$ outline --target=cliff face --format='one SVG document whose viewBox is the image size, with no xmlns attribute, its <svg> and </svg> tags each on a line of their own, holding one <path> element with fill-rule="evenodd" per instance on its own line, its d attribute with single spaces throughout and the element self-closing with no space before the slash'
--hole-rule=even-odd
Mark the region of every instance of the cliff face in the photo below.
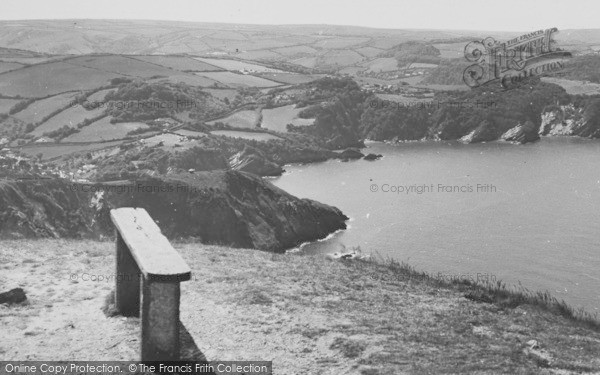
<svg viewBox="0 0 600 375">
<path fill-rule="evenodd" d="M 230 158 L 229 163 L 232 169 L 255 174 L 261 176 L 280 176 L 284 171 L 279 165 L 269 160 L 264 153 L 257 149 L 250 146 L 246 145 L 244 149 Z"/>
<path fill-rule="evenodd" d="M 90 195 L 82 192 L 71 190 L 66 182 L 62 180 L 40 180 L 18 181 L 5 180 L 0 182 L 0 237 L 5 238 L 40 237 L 91 237 L 94 233 L 94 226 L 98 226 L 98 222 L 94 220 L 95 211 L 90 204 Z"/>
<path fill-rule="evenodd" d="M 564 105 L 542 114 L 542 122 L 539 131 L 539 135 L 548 136 L 579 136 L 589 138 L 600 138 L 600 124 L 593 116 L 589 116 L 586 112 L 586 108 L 577 108 L 571 104 Z"/>
<path fill-rule="evenodd" d="M 520 124 L 510 129 L 501 136 L 502 140 L 514 143 L 521 144 L 532 142 L 534 142 L 540 139 L 537 130 L 536 126 L 530 121 L 526 121 L 525 124 Z"/>
<path fill-rule="evenodd" d="M 478 127 L 473 130 L 468 134 L 460 138 L 460 142 L 471 143 L 476 143 L 492 141 L 497 139 L 497 135 L 495 130 L 487 120 L 484 120 Z"/>
<path fill-rule="evenodd" d="M 305 242 L 322 238 L 337 230 L 346 228 L 345 222 L 348 218 L 337 209 L 311 200 L 297 198 L 254 175 L 235 171 L 216 171 L 177 176 L 166 179 L 145 180 L 132 183 L 93 185 L 76 184 L 63 180 L 6 181 L 0 184 L 0 237 L 45 237 L 96 238 L 114 235 L 109 216 L 110 208 L 129 206 L 145 208 L 156 221 L 165 235 L 170 238 L 193 237 L 204 243 L 210 243 L 280 252 Z"/>
</svg>

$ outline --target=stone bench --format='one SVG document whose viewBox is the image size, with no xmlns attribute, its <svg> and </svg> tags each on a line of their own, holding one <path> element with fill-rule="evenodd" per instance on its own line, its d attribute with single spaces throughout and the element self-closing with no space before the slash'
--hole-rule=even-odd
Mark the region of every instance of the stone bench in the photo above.
<svg viewBox="0 0 600 375">
<path fill-rule="evenodd" d="M 181 256 L 172 246 L 146 211 L 141 208 L 120 208 L 111 210 L 111 218 L 116 228 L 116 273 L 115 308 L 123 316 L 140 316 L 141 306 L 141 361 L 175 360 L 179 359 L 179 328 L 180 282 L 190 280 L 191 270 Z"/>
</svg>

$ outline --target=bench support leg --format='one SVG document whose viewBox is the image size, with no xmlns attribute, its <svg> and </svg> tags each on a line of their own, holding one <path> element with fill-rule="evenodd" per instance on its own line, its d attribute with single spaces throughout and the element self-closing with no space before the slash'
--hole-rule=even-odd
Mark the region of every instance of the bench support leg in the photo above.
<svg viewBox="0 0 600 375">
<path fill-rule="evenodd" d="M 142 307 L 141 356 L 141 361 L 174 360 L 179 360 L 179 320 L 180 286 L 179 282 L 165 282 L 151 281 L 143 279 Z"/>
<path fill-rule="evenodd" d="M 116 239 L 116 270 L 115 305 L 116 309 L 121 315 L 128 316 L 139 316 L 140 304 L 140 270 L 128 247 L 123 240 L 121 235 L 117 230 Z"/>
</svg>

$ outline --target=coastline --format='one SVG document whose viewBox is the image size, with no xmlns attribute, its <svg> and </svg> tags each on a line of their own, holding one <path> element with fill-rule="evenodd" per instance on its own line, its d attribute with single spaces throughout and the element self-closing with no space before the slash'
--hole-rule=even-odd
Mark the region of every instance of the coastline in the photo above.
<svg viewBox="0 0 600 375">
<path fill-rule="evenodd" d="M 456 141 L 439 141 L 392 145 L 381 142 L 368 142 L 365 152 L 381 153 L 385 157 L 371 164 L 359 160 L 345 164 L 321 163 L 317 165 L 290 167 L 286 175 L 272 183 L 297 196 L 306 197 L 338 207 L 354 220 L 346 222 L 352 228 L 327 241 L 318 241 L 303 245 L 306 254 L 337 252 L 343 245 L 349 248 L 360 246 L 364 252 L 376 251 L 399 260 L 407 260 L 426 272 L 451 274 L 462 273 L 492 273 L 511 285 L 522 284 L 533 290 L 550 290 L 556 297 L 594 313 L 599 309 L 595 281 L 579 276 L 584 271 L 593 275 L 593 262 L 571 267 L 559 267 L 564 263 L 571 237 L 567 232 L 554 233 L 550 230 L 572 214 L 571 202 L 580 214 L 592 218 L 594 214 L 587 209 L 580 197 L 594 197 L 596 182 L 587 172 L 574 184 L 567 184 L 570 167 L 577 166 L 600 151 L 600 141 L 576 136 L 542 136 L 541 140 L 523 147 L 502 141 L 479 144 L 466 144 Z M 369 192 L 369 183 L 426 183 L 465 184 L 479 182 L 492 183 L 498 187 L 498 195 L 447 194 L 400 195 Z M 593 227 L 587 224 L 566 223 L 567 227 L 575 227 L 580 258 L 593 260 L 595 233 Z M 398 231 L 378 232 L 375 225 L 380 222 L 397 225 Z M 490 226 L 495 239 L 490 243 L 476 233 Z M 456 231 L 444 220 L 435 218 L 442 211 L 456 223 Z M 461 239 L 458 233 L 474 233 L 471 239 Z M 456 246 L 446 248 L 443 239 L 447 239 Z M 519 227 L 511 225 L 516 211 Z M 558 157 L 558 162 L 548 164 L 549 157 Z M 442 224 L 443 235 L 433 236 Z M 418 236 L 422 227 L 430 236 Z M 462 215 L 463 210 L 473 210 L 473 215 Z M 460 165 L 461 169 L 455 173 L 452 165 Z M 490 173 L 485 172 L 484 166 L 493 166 Z M 303 181 L 319 181 L 319 189 L 312 183 Z M 402 211 L 384 208 L 393 205 Z M 563 197 L 549 203 L 550 197 Z M 440 160 L 444 161 L 444 166 L 437 168 Z M 410 217 L 421 218 L 415 223 Z M 572 191 L 579 185 L 578 194 Z M 522 204 L 530 208 L 520 210 Z"/>
<path fill-rule="evenodd" d="M 334 231 L 330 233 L 326 236 L 322 238 L 312 241 L 306 241 L 292 248 L 286 250 L 284 253 L 288 254 L 293 254 L 295 253 L 302 254 L 302 250 L 304 246 L 315 243 L 323 242 L 331 239 L 340 233 L 346 231 L 352 227 L 347 223 L 352 221 L 352 218 L 348 218 L 346 222 L 346 228 L 339 229 Z"/>
</svg>

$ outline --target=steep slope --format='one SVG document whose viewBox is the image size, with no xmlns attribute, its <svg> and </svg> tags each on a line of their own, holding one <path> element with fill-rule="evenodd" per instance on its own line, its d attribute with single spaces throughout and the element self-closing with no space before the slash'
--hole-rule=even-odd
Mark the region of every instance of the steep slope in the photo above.
<svg viewBox="0 0 600 375">
<path fill-rule="evenodd" d="M 215 171 L 176 176 L 165 179 L 149 179 L 133 182 L 126 181 L 100 184 L 77 184 L 64 180 L 54 180 L 4 181 L 0 183 L 0 238 L 41 237 L 97 238 L 114 234 L 108 214 L 111 208 L 129 206 L 146 208 L 166 235 L 171 238 L 195 237 L 204 243 L 223 244 L 234 247 L 244 247 L 280 252 L 305 242 L 322 238 L 337 230 L 346 228 L 345 222 L 348 218 L 337 209 L 311 200 L 297 198 L 254 175 L 235 171 Z"/>
</svg>

